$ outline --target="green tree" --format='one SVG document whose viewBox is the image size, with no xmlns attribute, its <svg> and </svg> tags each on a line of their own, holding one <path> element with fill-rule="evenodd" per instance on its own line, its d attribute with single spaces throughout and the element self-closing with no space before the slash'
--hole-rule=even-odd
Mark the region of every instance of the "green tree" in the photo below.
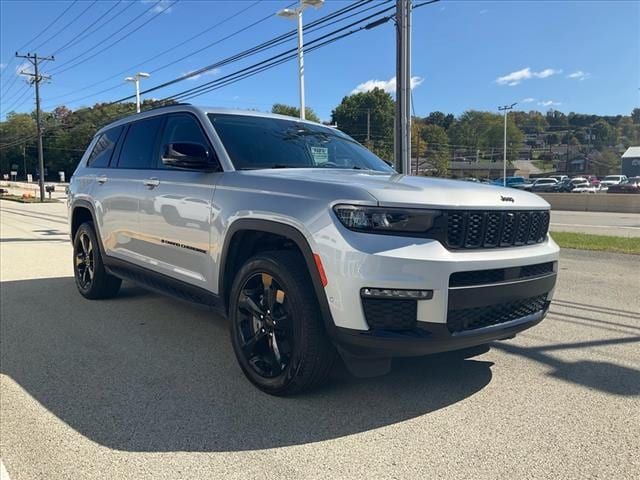
<svg viewBox="0 0 640 480">
<path fill-rule="evenodd" d="M 445 130 L 448 130 L 450 126 L 454 123 L 455 119 L 454 115 L 450 114 L 446 114 L 442 112 L 438 111 L 434 111 L 424 118 L 424 122 L 428 124 L 432 124 L 441 127 Z"/>
<path fill-rule="evenodd" d="M 591 128 L 592 133 L 595 137 L 592 142 L 594 147 L 599 150 L 604 147 L 609 146 L 614 144 L 616 140 L 616 132 L 614 128 L 609 125 L 605 120 L 599 120 L 594 123 L 592 129 Z"/>
<path fill-rule="evenodd" d="M 332 122 L 338 125 L 338 128 L 367 146 L 370 150 L 383 159 L 389 161 L 393 161 L 393 136 L 395 107 L 394 101 L 390 94 L 381 89 L 376 88 L 368 92 L 358 93 L 344 97 L 341 102 L 332 112 Z M 369 115 L 370 141 L 367 143 L 367 115 Z"/>
<path fill-rule="evenodd" d="M 634 108 L 634 109 L 631 114 L 631 117 L 634 124 L 640 124 L 640 108 Z"/>
<path fill-rule="evenodd" d="M 36 126 L 35 122 L 30 114 L 18 113 L 11 112 L 7 116 L 5 121 L 0 123 L 0 173 L 8 173 L 12 170 L 14 165 L 18 166 L 19 177 L 23 179 L 25 174 L 23 166 L 26 160 L 28 171 L 33 171 L 30 167 L 33 163 L 35 156 L 35 151 L 30 146 L 35 145 L 36 135 Z"/>
<path fill-rule="evenodd" d="M 284 104 L 277 103 L 272 106 L 271 113 L 290 116 L 292 117 L 299 118 L 300 114 L 300 108 Z M 320 123 L 320 119 L 313 110 L 309 107 L 305 107 L 305 119 L 315 122 Z"/>
<path fill-rule="evenodd" d="M 467 151 L 471 155 L 475 155 L 476 151 L 499 153 L 503 148 L 504 142 L 504 121 L 502 115 L 493 113 L 469 110 L 463 113 L 460 117 L 451 127 L 448 133 L 452 144 Z M 510 115 L 507 122 L 507 159 L 511 162 L 516 159 L 524 138 L 522 131 L 517 127 Z"/>
<path fill-rule="evenodd" d="M 446 176 L 448 172 L 449 160 L 449 150 L 448 146 L 449 140 L 446 132 L 443 127 L 433 124 L 426 124 L 421 130 L 421 140 L 425 142 L 426 156 L 426 161 L 432 168 L 436 176 Z"/>
</svg>

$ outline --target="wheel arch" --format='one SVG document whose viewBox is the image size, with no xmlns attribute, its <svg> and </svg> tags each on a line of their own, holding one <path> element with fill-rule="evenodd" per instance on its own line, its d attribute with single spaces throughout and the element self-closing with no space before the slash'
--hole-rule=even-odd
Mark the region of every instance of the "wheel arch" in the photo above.
<svg viewBox="0 0 640 480">
<path fill-rule="evenodd" d="M 275 221 L 259 219 L 239 219 L 228 227 L 221 253 L 219 275 L 219 293 L 228 312 L 230 290 L 236 273 L 245 261 L 256 253 L 262 251 L 273 250 L 273 242 L 279 239 L 284 243 L 280 245 L 285 248 L 293 248 L 300 253 L 305 263 L 327 332 L 331 335 L 336 328 L 332 318 L 323 284 L 314 259 L 314 254 L 304 234 L 298 229 L 290 225 Z M 266 239 L 266 247 L 253 248 L 256 244 Z"/>
<path fill-rule="evenodd" d="M 96 221 L 95 209 L 92 203 L 87 200 L 79 199 L 74 201 L 70 211 L 70 231 L 71 241 L 73 244 L 77 230 L 83 222 L 90 221 L 93 223 L 94 229 L 98 242 L 98 246 L 102 255 L 104 256 L 104 250 L 102 242 L 102 238 L 99 231 L 99 227 Z"/>
</svg>

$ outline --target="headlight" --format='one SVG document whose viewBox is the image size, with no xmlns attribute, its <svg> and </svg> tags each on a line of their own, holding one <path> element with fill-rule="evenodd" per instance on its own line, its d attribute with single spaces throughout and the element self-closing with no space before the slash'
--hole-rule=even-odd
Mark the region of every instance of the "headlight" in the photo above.
<svg viewBox="0 0 640 480">
<path fill-rule="evenodd" d="M 425 233 L 433 227 L 435 219 L 442 214 L 438 210 L 410 209 L 345 205 L 335 205 L 334 211 L 341 223 L 350 230 L 375 233 L 394 232 L 414 234 Z"/>
</svg>

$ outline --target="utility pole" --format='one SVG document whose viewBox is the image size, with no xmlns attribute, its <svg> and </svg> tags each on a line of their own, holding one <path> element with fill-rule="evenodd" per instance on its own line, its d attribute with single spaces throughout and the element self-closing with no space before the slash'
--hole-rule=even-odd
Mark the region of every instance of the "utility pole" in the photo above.
<svg viewBox="0 0 640 480">
<path fill-rule="evenodd" d="M 39 84 L 44 79 L 48 80 L 52 77 L 39 74 L 39 62 L 44 61 L 51 61 L 55 60 L 53 56 L 43 57 L 38 57 L 37 53 L 28 53 L 25 55 L 20 55 L 16 51 L 15 57 L 26 59 L 34 66 L 34 73 L 27 72 L 23 70 L 19 74 L 31 77 L 31 82 L 35 87 L 36 111 L 36 120 L 38 147 L 39 177 L 40 201 L 44 202 L 45 198 L 44 183 L 44 163 L 43 150 L 42 129 L 41 120 Z"/>
<path fill-rule="evenodd" d="M 367 112 L 367 137 L 366 135 L 367 148 L 370 148 L 370 110 L 368 107 Z"/>
<path fill-rule="evenodd" d="M 28 177 L 27 177 L 26 158 L 26 143 L 23 143 L 23 165 L 25 178 L 25 182 L 27 182 Z"/>
<path fill-rule="evenodd" d="M 506 176 L 507 154 L 507 112 L 512 109 L 518 104 L 516 102 L 509 105 L 499 106 L 498 110 L 504 112 L 504 134 L 503 157 L 503 186 L 506 186 Z"/>
<path fill-rule="evenodd" d="M 411 174 L 411 154 L 410 149 L 411 139 L 411 20 L 412 0 L 396 0 L 396 106 L 394 143 L 396 167 L 399 173 Z"/>
</svg>

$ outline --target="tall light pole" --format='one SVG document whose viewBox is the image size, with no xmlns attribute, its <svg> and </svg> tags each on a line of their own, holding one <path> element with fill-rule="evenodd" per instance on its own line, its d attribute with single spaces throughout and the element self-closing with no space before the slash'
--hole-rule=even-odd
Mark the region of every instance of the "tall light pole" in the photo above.
<svg viewBox="0 0 640 480">
<path fill-rule="evenodd" d="M 506 186 L 506 176 L 507 154 L 507 112 L 512 109 L 513 109 L 516 104 L 517 106 L 517 102 L 510 105 L 499 106 L 498 110 L 504 112 L 504 138 L 503 161 L 503 186 Z"/>
<path fill-rule="evenodd" d="M 139 88 L 140 79 L 145 78 L 149 78 L 150 74 L 142 72 L 138 72 L 134 76 L 125 78 L 125 81 L 135 83 L 136 93 L 136 109 L 137 113 L 140 113 L 140 86 Z"/>
<path fill-rule="evenodd" d="M 299 86 L 300 118 L 304 120 L 305 118 L 305 103 L 304 80 L 304 69 L 303 46 L 303 21 L 302 12 L 308 7 L 320 8 L 323 4 L 325 0 L 300 0 L 300 5 L 294 9 L 285 8 L 277 12 L 277 15 L 286 18 L 293 19 L 297 19 L 298 41 L 298 59 L 299 81 Z"/>
</svg>

